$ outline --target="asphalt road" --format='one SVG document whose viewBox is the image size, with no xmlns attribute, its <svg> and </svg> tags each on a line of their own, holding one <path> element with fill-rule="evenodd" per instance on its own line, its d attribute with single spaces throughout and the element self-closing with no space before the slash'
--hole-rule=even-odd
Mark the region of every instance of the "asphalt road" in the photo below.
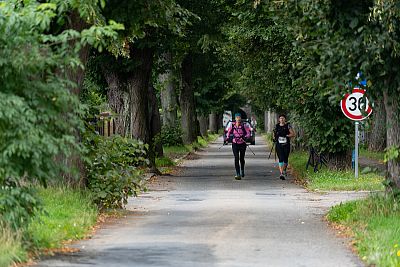
<svg viewBox="0 0 400 267">
<path fill-rule="evenodd" d="M 272 159 L 268 160 L 268 152 L 264 142 L 258 137 L 256 146 L 251 146 L 256 156 L 247 149 L 246 162 L 246 177 L 239 181 L 234 180 L 233 154 L 230 147 L 226 146 L 219 150 L 221 139 L 183 163 L 173 176 L 160 177 L 150 186 L 151 190 L 137 198 L 131 199 L 127 207 L 131 211 L 129 215 L 115 222 L 103 225 L 91 239 L 75 243 L 72 247 L 79 248 L 79 252 L 44 258 L 37 266 L 170 266 L 176 267 L 185 266 L 195 267 L 232 266 L 244 267 L 273 266 L 363 266 L 360 260 L 351 252 L 346 239 L 337 237 L 322 218 L 328 207 L 346 200 L 360 197 L 362 194 L 349 192 L 325 194 L 310 193 L 292 183 L 290 178 L 285 181 L 279 180 L 277 169 Z"/>
</svg>

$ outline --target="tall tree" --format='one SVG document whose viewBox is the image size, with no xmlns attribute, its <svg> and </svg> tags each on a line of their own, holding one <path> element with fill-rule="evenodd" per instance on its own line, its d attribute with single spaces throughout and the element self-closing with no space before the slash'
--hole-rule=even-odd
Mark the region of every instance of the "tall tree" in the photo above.
<svg viewBox="0 0 400 267">
<path fill-rule="evenodd" d="M 157 78 L 157 84 L 160 88 L 159 87 L 162 108 L 163 114 L 163 122 L 162 122 L 164 126 L 175 126 L 177 122 L 177 97 L 176 93 L 177 81 L 176 83 L 177 78 L 174 74 L 173 60 L 171 52 L 166 52 L 161 55 L 160 60 L 163 69 Z"/>
<path fill-rule="evenodd" d="M 121 59 L 113 58 L 114 55 L 110 54 L 104 64 L 108 62 L 114 62 L 114 70 L 112 78 L 105 78 L 108 80 L 120 81 L 113 83 L 121 86 L 120 91 L 126 91 L 129 96 L 129 104 L 124 106 L 129 106 L 130 122 L 129 136 L 139 139 L 153 147 L 154 136 L 150 129 L 150 125 L 151 119 L 149 115 L 149 105 L 150 101 L 148 92 L 149 88 L 154 89 L 150 84 L 150 80 L 152 71 L 155 52 L 157 47 L 168 35 L 175 34 L 180 34 L 187 23 L 190 13 L 176 4 L 174 0 L 162 1 L 121 1 L 111 0 L 107 2 L 108 8 L 105 13 L 106 19 L 113 19 L 124 24 L 127 29 L 120 34 L 120 38 L 123 48 L 116 54 L 126 58 Z M 150 157 L 153 168 L 155 165 L 155 157 L 151 150 Z M 117 93 L 112 96 L 120 97 L 123 93 Z M 118 99 L 112 102 L 121 104 L 122 102 Z M 105 70 L 104 75 L 110 75 L 110 72 Z M 107 69 L 111 66 L 106 66 L 102 69 Z"/>
<path fill-rule="evenodd" d="M 193 85 L 192 74 L 193 62 L 192 55 L 188 53 L 185 57 L 182 63 L 181 75 L 182 77 L 182 86 L 180 96 L 181 120 L 182 129 L 184 129 L 182 139 L 185 144 L 189 144 L 195 141 L 198 135 L 197 128 L 197 119 L 195 107 L 194 90 Z"/>
</svg>

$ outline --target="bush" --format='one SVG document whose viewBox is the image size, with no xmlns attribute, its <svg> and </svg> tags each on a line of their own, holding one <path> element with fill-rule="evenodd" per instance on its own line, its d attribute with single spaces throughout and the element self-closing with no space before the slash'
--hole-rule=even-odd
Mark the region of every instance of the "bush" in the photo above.
<svg viewBox="0 0 400 267">
<path fill-rule="evenodd" d="M 86 161 L 88 175 L 89 187 L 93 193 L 94 201 L 101 208 L 122 208 L 127 202 L 128 197 L 133 195 L 136 196 L 138 192 L 144 189 L 144 180 L 141 172 L 137 167 L 149 165 L 149 161 L 146 157 L 146 152 L 149 146 L 139 141 L 122 137 L 118 135 L 111 137 L 104 137 L 92 134 L 87 139 L 87 144 L 89 151 Z"/>
<path fill-rule="evenodd" d="M 160 142 L 165 146 L 178 146 L 183 144 L 182 137 L 182 131 L 179 125 L 175 125 L 177 126 L 163 126 L 162 129 L 160 139 L 161 139 Z"/>
<path fill-rule="evenodd" d="M 0 186 L 0 223 L 5 223 L 15 229 L 22 227 L 27 226 L 36 212 L 40 210 L 41 204 L 36 195 L 36 193 L 33 188 L 25 187 L 20 187 L 15 183 L 11 182 L 7 182 L 6 185 Z"/>
</svg>

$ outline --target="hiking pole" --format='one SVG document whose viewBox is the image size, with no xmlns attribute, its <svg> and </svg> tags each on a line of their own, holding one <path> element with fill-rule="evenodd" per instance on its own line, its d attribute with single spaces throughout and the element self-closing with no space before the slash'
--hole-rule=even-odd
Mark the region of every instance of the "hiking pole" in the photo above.
<svg viewBox="0 0 400 267">
<path fill-rule="evenodd" d="M 253 154 L 253 155 L 257 156 L 256 155 L 250 147 L 242 137 L 240 137 L 242 141 L 243 141 Z"/>
<path fill-rule="evenodd" d="M 223 148 L 222 147 L 226 145 L 224 141 L 223 145 L 218 148 L 219 149 Z"/>
<path fill-rule="evenodd" d="M 275 146 L 275 142 L 273 142 L 273 145 L 269 154 L 268 159 L 270 159 L 272 152 L 273 151 Z"/>
<path fill-rule="evenodd" d="M 253 151 L 248 144 L 246 144 L 247 146 L 253 154 L 253 155 L 257 156 L 256 155 Z"/>
</svg>

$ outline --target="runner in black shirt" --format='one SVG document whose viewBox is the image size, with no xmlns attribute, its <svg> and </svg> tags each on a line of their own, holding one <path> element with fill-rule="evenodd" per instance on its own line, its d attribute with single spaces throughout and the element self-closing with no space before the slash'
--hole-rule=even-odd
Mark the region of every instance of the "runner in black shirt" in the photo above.
<svg viewBox="0 0 400 267">
<path fill-rule="evenodd" d="M 290 138 L 295 136 L 295 133 L 289 123 L 286 123 L 286 115 L 282 114 L 279 117 L 279 123 L 275 126 L 274 133 L 274 139 L 276 143 L 276 150 L 279 160 L 280 179 L 285 180 L 286 178 L 286 172 L 290 150 Z"/>
</svg>

